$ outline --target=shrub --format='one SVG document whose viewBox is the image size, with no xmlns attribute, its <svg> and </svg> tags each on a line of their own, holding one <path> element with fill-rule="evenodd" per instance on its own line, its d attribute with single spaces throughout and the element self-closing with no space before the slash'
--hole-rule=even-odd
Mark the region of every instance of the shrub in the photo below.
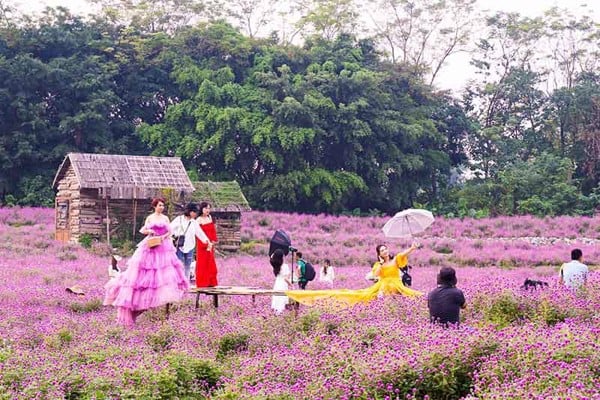
<svg viewBox="0 0 600 400">
<path fill-rule="evenodd" d="M 431 354 L 417 370 L 413 366 L 403 365 L 395 371 L 384 374 L 376 389 L 376 398 L 423 398 L 447 400 L 460 399 L 465 397 L 471 392 L 474 374 L 478 369 L 482 359 L 496 351 L 499 345 L 494 342 L 483 341 L 450 356 L 436 353 Z"/>
<path fill-rule="evenodd" d="M 164 327 L 155 333 L 150 333 L 146 338 L 146 343 L 156 352 L 162 352 L 167 350 L 171 348 L 175 337 L 175 333 L 170 327 Z"/>
<path fill-rule="evenodd" d="M 94 299 L 84 303 L 70 303 L 69 308 L 72 312 L 79 313 L 86 313 L 98 311 L 102 308 L 102 301 L 99 299 Z"/>
<path fill-rule="evenodd" d="M 79 237 L 78 241 L 82 246 L 83 247 L 87 249 L 90 249 L 92 246 L 94 239 L 90 234 L 84 233 Z"/>
<path fill-rule="evenodd" d="M 83 397 L 85 393 L 85 388 L 86 384 L 84 378 L 80 375 L 76 373 L 67 376 L 62 382 L 62 387 L 64 391 L 64 400 L 74 400 L 79 399 Z"/>
<path fill-rule="evenodd" d="M 320 320 L 320 313 L 317 309 L 313 309 L 308 312 L 300 317 L 298 320 L 298 329 L 305 334 L 313 331 L 318 324 Z"/>
<path fill-rule="evenodd" d="M 499 263 L 499 268 L 504 269 L 510 270 L 518 267 L 517 261 L 513 259 L 501 259 Z"/>
<path fill-rule="evenodd" d="M 527 317 L 529 307 L 525 304 L 521 303 L 511 292 L 505 291 L 497 298 L 492 301 L 491 305 L 484 309 L 484 319 L 488 322 L 494 324 L 498 328 L 503 328 L 511 324 L 511 323 L 521 321 Z"/>
<path fill-rule="evenodd" d="M 246 242 L 242 242 L 240 246 L 240 252 L 243 252 L 252 255 L 256 255 L 260 253 L 261 247 L 262 242 L 257 240 L 251 240 Z"/>
<path fill-rule="evenodd" d="M 538 304 L 536 316 L 548 326 L 552 326 L 560 322 L 564 322 L 570 315 L 568 311 L 559 309 L 556 305 L 545 299 Z"/>
<path fill-rule="evenodd" d="M 370 326 L 362 336 L 361 341 L 360 340 L 361 345 L 368 348 L 373 346 L 373 344 L 379 335 L 379 331 L 375 328 Z"/>
<path fill-rule="evenodd" d="M 437 246 L 433 248 L 433 252 L 434 251 L 441 254 L 449 254 L 453 253 L 453 250 L 447 245 L 440 245 L 442 246 Z"/>
<path fill-rule="evenodd" d="M 67 328 L 62 328 L 53 335 L 49 336 L 45 339 L 46 344 L 48 347 L 56 350 L 61 349 L 67 346 L 72 342 L 73 338 L 73 333 Z"/>
<path fill-rule="evenodd" d="M 217 354 L 217 359 L 222 359 L 231 354 L 247 350 L 249 342 L 249 335 L 241 333 L 233 333 L 231 334 L 226 334 L 220 339 Z"/>
<path fill-rule="evenodd" d="M 63 249 L 58 253 L 57 258 L 62 261 L 73 261 L 78 259 L 77 255 L 71 251 L 67 249 Z"/>
<path fill-rule="evenodd" d="M 178 391 L 178 395 L 193 395 L 199 392 L 207 392 L 219 387 L 222 374 L 219 368 L 211 362 L 207 360 L 203 360 L 188 356 L 184 354 L 175 354 L 168 358 L 169 365 L 175 372 Z"/>
</svg>

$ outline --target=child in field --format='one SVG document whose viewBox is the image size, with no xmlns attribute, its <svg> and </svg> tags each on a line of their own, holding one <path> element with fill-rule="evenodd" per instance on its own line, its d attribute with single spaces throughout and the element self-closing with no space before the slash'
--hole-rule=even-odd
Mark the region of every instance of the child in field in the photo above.
<svg viewBox="0 0 600 400">
<path fill-rule="evenodd" d="M 334 283 L 335 275 L 334 269 L 331 265 L 331 261 L 329 259 L 325 259 L 324 261 L 324 265 L 320 268 L 319 275 L 319 281 L 322 282 L 327 283 L 332 289 Z"/>
</svg>

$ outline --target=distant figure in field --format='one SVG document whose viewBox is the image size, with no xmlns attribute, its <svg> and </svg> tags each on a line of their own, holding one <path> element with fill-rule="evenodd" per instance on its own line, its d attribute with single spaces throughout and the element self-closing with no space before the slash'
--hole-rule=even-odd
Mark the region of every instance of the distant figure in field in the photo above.
<svg viewBox="0 0 600 400">
<path fill-rule="evenodd" d="M 583 252 L 577 248 L 571 251 L 571 261 L 562 265 L 559 274 L 559 283 L 564 285 L 569 288 L 575 290 L 586 284 L 589 271 L 587 265 L 583 264 Z"/>
<path fill-rule="evenodd" d="M 326 283 L 332 288 L 334 283 L 335 275 L 334 267 L 331 265 L 331 261 L 329 259 L 325 259 L 324 261 L 324 265 L 320 268 L 319 275 L 319 281 L 322 282 Z"/>
<path fill-rule="evenodd" d="M 463 293 L 460 289 L 456 288 L 457 281 L 455 269 L 449 267 L 444 267 L 440 269 L 437 278 L 437 284 L 439 285 L 428 294 L 428 306 L 430 314 L 430 322 L 437 323 L 447 326 L 451 324 L 459 325 L 460 321 L 460 309 L 466 307 L 466 301 Z"/>
<path fill-rule="evenodd" d="M 301 252 L 297 252 L 296 254 L 297 258 L 298 277 L 298 284 L 300 289 L 305 290 L 308 282 L 308 280 L 306 277 L 306 262 L 303 258 L 303 254 Z"/>
</svg>

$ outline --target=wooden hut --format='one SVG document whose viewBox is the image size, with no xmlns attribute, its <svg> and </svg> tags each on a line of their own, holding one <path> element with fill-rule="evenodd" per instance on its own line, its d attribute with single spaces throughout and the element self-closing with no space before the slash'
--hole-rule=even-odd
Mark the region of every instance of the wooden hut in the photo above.
<svg viewBox="0 0 600 400">
<path fill-rule="evenodd" d="M 151 210 L 151 199 L 159 195 L 170 197 L 168 201 L 176 201 L 192 194 L 194 188 L 180 159 L 173 157 L 159 157 L 98 154 L 68 153 L 58 170 L 53 183 L 53 188 L 57 190 L 56 201 L 56 239 L 63 241 L 76 241 L 85 235 L 110 241 L 111 235 L 118 234 L 134 239 L 145 217 Z"/>
<path fill-rule="evenodd" d="M 189 200 L 199 203 L 205 201 L 211 204 L 211 212 L 217 228 L 217 234 L 219 238 L 218 249 L 226 251 L 237 251 L 241 243 L 241 212 L 251 210 L 251 209 L 237 181 L 217 182 L 206 181 L 208 182 L 194 182 L 195 190 Z"/>
</svg>

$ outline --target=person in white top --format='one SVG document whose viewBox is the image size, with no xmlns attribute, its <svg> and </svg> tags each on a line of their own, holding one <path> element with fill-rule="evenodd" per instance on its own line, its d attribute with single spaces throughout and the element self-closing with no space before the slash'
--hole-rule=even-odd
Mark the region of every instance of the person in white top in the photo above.
<svg viewBox="0 0 600 400">
<path fill-rule="evenodd" d="M 198 205 L 194 203 L 190 203 L 185 206 L 184 214 L 177 217 L 170 223 L 170 228 L 172 233 L 177 256 L 184 266 L 184 272 L 187 279 L 190 280 L 191 264 L 194 258 L 194 251 L 196 244 L 195 237 L 204 243 L 209 243 L 209 239 L 199 225 L 196 219 L 199 213 Z"/>
<path fill-rule="evenodd" d="M 289 265 L 284 262 L 284 252 L 280 249 L 276 249 L 270 257 L 270 263 L 273 269 L 273 272 L 275 276 L 275 281 L 273 286 L 273 290 L 282 291 L 288 291 L 292 283 L 290 279 L 291 271 Z M 288 296 L 277 295 L 272 297 L 271 307 L 276 314 L 281 314 L 285 309 L 289 302 Z"/>
<path fill-rule="evenodd" d="M 113 278 L 118 276 L 121 272 L 121 270 L 119 266 L 118 267 L 118 262 L 121 261 L 122 257 L 121 256 L 112 254 L 114 255 L 111 255 L 111 262 L 109 266 L 108 267 L 108 272 L 109 278 Z"/>
<path fill-rule="evenodd" d="M 329 259 L 325 259 L 324 261 L 324 265 L 320 268 L 319 275 L 319 281 L 322 282 L 326 283 L 331 287 L 333 287 L 335 276 L 335 274 L 333 266 L 331 266 L 331 263 Z"/>
<path fill-rule="evenodd" d="M 571 261 L 562 265 L 560 271 L 559 282 L 569 288 L 575 290 L 584 285 L 587 281 L 587 276 L 589 272 L 587 265 L 582 263 L 583 257 L 582 251 L 579 249 L 573 249 L 571 252 Z"/>
</svg>

